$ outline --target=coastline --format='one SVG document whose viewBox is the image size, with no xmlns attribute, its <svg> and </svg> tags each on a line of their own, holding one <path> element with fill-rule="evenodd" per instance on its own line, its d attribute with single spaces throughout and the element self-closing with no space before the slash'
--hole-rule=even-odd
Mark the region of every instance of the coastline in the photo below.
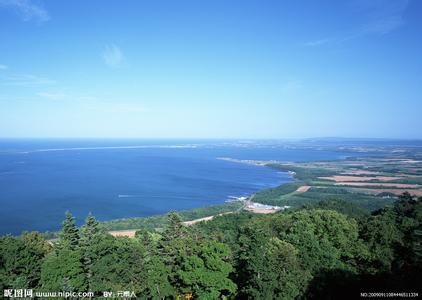
<svg viewBox="0 0 422 300">
<path fill-rule="evenodd" d="M 251 201 L 254 198 L 255 194 L 271 188 L 276 188 L 297 181 L 295 177 L 295 172 L 286 170 L 281 172 L 288 174 L 292 181 L 279 183 L 273 187 L 262 188 L 251 194 L 246 196 L 227 196 L 225 202 L 221 204 L 207 206 L 178 211 L 186 225 L 191 225 L 201 221 L 205 221 L 210 220 L 216 216 L 238 212 L 245 211 L 252 213 L 264 214 L 273 213 L 291 207 L 287 206 L 280 207 Z M 163 227 L 166 223 L 166 219 L 169 212 L 168 213 L 144 217 L 120 218 L 101 222 L 108 231 L 116 232 L 117 235 L 119 231 L 133 230 L 145 228 L 149 229 Z M 277 164 L 283 162 L 275 160 L 244 160 L 225 157 L 218 157 L 215 159 L 270 168 L 274 169 L 270 164 Z"/>
<path fill-rule="evenodd" d="M 365 167 L 369 163 L 378 169 L 377 174 L 383 174 L 384 178 L 398 175 L 382 169 L 386 168 L 385 161 L 387 156 L 381 157 L 357 157 L 317 161 L 292 162 L 275 160 L 258 160 L 238 159 L 226 157 L 217 157 L 216 159 L 237 163 L 266 167 L 287 174 L 291 180 L 287 182 L 282 182 L 272 187 L 261 188 L 247 196 L 227 196 L 225 203 L 177 211 L 181 215 L 183 222 L 187 222 L 187 224 L 210 220 L 215 216 L 242 211 L 253 213 L 273 213 L 291 207 L 298 207 L 313 202 L 331 198 L 341 198 L 347 201 L 352 201 L 370 210 L 374 210 L 394 201 L 395 195 L 388 196 L 382 195 L 390 192 L 391 188 L 383 187 L 383 183 L 369 181 L 371 186 L 359 189 L 349 183 L 336 184 L 331 178 L 337 178 L 339 174 L 350 174 L 347 176 L 361 176 L 360 181 L 374 179 L 367 176 Z M 167 213 L 157 215 L 142 217 L 119 218 L 101 222 L 103 228 L 108 231 L 131 231 L 138 229 L 161 229 L 167 224 Z M 57 232 L 47 232 L 44 234 L 54 237 Z M 388 185 L 400 186 L 401 183 L 394 182 Z M 415 179 L 401 176 L 401 180 Z M 420 187 L 422 183 L 417 182 L 416 186 Z M 407 173 L 401 170 L 400 174 Z M 403 193 L 406 190 L 398 190 Z M 403 158 L 398 159 L 406 162 Z"/>
<path fill-rule="evenodd" d="M 249 200 L 253 195 L 269 188 L 274 188 L 294 181 L 294 178 L 290 172 L 282 172 L 289 175 L 289 182 L 282 181 L 274 184 L 275 186 L 259 188 L 250 194 L 232 195 L 227 195 L 221 204 L 208 205 L 203 207 L 197 207 L 184 210 L 177 210 L 184 222 L 190 222 L 204 218 L 206 219 L 217 215 L 242 211 L 248 211 L 254 213 L 267 213 L 268 208 L 261 211 L 258 208 L 246 209 L 245 200 Z M 108 231 L 114 231 L 140 229 L 145 228 L 150 229 L 163 227 L 167 221 L 167 216 L 170 211 L 156 215 L 137 217 L 119 218 L 107 220 L 99 220 L 103 228 Z M 250 161 L 246 162 L 242 160 L 230 159 L 226 159 L 237 163 L 248 164 L 265 167 L 270 167 L 266 164 L 276 161 Z M 48 239 L 52 239 L 57 237 L 58 231 L 41 230 L 40 232 Z M 28 230 L 21 231 L 23 232 L 11 234 L 17 236 Z M 276 209 L 270 213 L 277 211 Z"/>
<path fill-rule="evenodd" d="M 291 181 L 278 184 L 273 187 L 268 187 L 260 189 L 253 193 L 246 196 L 227 196 L 225 202 L 221 204 L 207 206 L 178 211 L 186 225 L 191 225 L 201 221 L 205 221 L 210 220 L 216 216 L 244 211 L 252 213 L 265 214 L 274 213 L 289 207 L 279 207 L 251 201 L 254 198 L 255 194 L 271 188 L 276 188 L 296 181 L 294 172 L 288 171 L 282 171 L 290 176 Z M 112 232 L 123 232 L 128 230 L 160 228 L 166 224 L 169 211 L 164 214 L 144 217 L 120 218 L 101 222 L 105 229 Z M 222 158 L 218 157 L 217 159 L 246 164 L 250 164 L 274 169 L 268 164 L 279 162 L 274 160 L 269 161 L 263 160 L 241 160 L 229 158 Z"/>
</svg>

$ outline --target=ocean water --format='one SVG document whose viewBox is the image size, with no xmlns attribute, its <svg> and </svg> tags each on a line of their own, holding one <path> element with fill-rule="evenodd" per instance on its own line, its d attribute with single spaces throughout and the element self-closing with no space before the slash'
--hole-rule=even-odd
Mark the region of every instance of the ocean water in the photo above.
<svg viewBox="0 0 422 300">
<path fill-rule="evenodd" d="M 119 218 L 147 216 L 165 213 L 171 210 L 181 210 L 223 203 L 230 196 L 245 196 L 264 188 L 272 187 L 293 180 L 288 174 L 265 167 L 237 163 L 216 159 L 220 157 L 228 157 L 240 159 L 274 159 L 286 161 L 306 161 L 336 159 L 352 154 L 349 153 L 311 150 L 287 149 L 280 145 L 227 141 L 133 140 L 26 140 L 0 140 L 0 234 L 18 234 L 25 230 L 53 231 L 59 229 L 66 210 L 70 210 L 75 215 L 80 225 L 90 211 L 100 220 L 109 220 Z"/>
</svg>

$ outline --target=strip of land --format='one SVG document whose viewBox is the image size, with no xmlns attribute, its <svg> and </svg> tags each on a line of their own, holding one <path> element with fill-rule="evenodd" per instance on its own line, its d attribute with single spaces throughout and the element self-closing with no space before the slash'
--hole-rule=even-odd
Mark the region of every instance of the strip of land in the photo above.
<svg viewBox="0 0 422 300">
<path fill-rule="evenodd" d="M 350 182 L 359 181 L 357 182 L 364 181 L 377 180 L 382 181 L 386 181 L 397 180 L 402 178 L 404 177 L 398 176 L 372 176 L 374 177 L 368 176 L 351 176 L 337 175 L 333 175 L 335 176 L 323 177 L 318 177 L 319 179 L 332 180 L 338 182 Z"/>
<path fill-rule="evenodd" d="M 311 187 L 312 186 L 304 185 L 299 187 L 298 187 L 296 191 L 302 193 L 304 193 L 308 191 Z"/>
<path fill-rule="evenodd" d="M 127 237 L 131 238 L 135 237 L 136 231 L 140 230 L 138 229 L 133 229 L 131 230 L 123 230 L 109 231 L 108 233 L 116 237 Z"/>
<path fill-rule="evenodd" d="M 192 220 L 183 222 L 183 224 L 187 225 L 188 226 L 196 224 L 200 222 L 208 221 L 213 219 L 213 218 L 217 216 L 221 216 L 226 214 L 230 214 L 234 212 L 225 212 L 227 213 L 223 213 L 213 216 L 209 216 Z"/>
<path fill-rule="evenodd" d="M 280 206 L 287 205 L 297 208 L 305 204 L 333 198 L 354 202 L 370 210 L 378 209 L 394 201 L 400 195 L 407 192 L 415 196 L 422 196 L 422 153 L 420 149 L 412 149 L 404 151 L 397 151 L 391 149 L 384 156 L 378 155 L 374 157 L 352 157 L 338 160 L 326 161 L 303 162 L 257 161 L 257 164 L 288 172 L 293 175 L 296 181 L 292 183 L 288 183 L 278 187 L 262 191 L 257 193 L 254 201 Z M 231 160 L 235 162 L 251 164 L 253 161 Z"/>
<path fill-rule="evenodd" d="M 281 208 L 281 207 L 274 206 L 261 204 L 259 203 L 251 202 L 250 199 L 253 198 L 253 194 L 251 197 L 241 201 L 244 205 L 236 211 L 232 211 L 204 217 L 182 222 L 185 226 L 191 226 L 196 224 L 202 222 L 210 221 L 216 217 L 234 213 L 239 211 L 242 209 L 253 213 L 262 214 L 271 214 L 286 208 L 286 207 Z M 138 229 L 120 230 L 112 230 L 107 232 L 116 237 L 127 237 L 131 238 L 135 237 L 137 231 L 141 230 L 139 227 Z"/>
<path fill-rule="evenodd" d="M 305 162 L 289 162 L 273 160 L 244 160 L 225 157 L 220 159 L 236 163 L 242 163 L 270 167 L 280 171 L 288 172 L 296 181 L 284 184 L 277 187 L 259 191 L 253 197 L 212 207 L 208 207 L 181 212 L 182 217 L 188 226 L 211 220 L 216 216 L 243 211 L 266 214 L 278 212 L 286 207 L 299 208 L 304 205 L 334 198 L 352 202 L 366 209 L 375 210 L 393 202 L 402 193 L 407 192 L 418 197 L 422 197 L 422 149 L 392 149 L 375 152 L 378 156 L 350 157 L 338 160 Z M 166 215 L 149 217 L 116 220 L 105 223 L 107 230 L 111 230 L 111 234 L 118 236 L 133 236 L 138 228 L 163 228 L 166 223 Z"/>
<path fill-rule="evenodd" d="M 390 183 L 367 182 L 338 182 L 334 184 L 336 185 L 349 186 L 365 186 L 384 187 L 389 187 L 407 189 L 415 189 L 419 187 L 419 185 L 413 184 Z"/>
<path fill-rule="evenodd" d="M 127 237 L 131 238 L 135 237 L 136 232 L 142 229 L 132 229 L 130 230 L 118 230 L 108 231 L 108 233 L 116 237 Z M 213 216 L 209 216 L 196 219 L 188 221 L 184 221 L 183 224 L 187 226 L 190 226 L 198 223 L 212 220 L 214 217 L 232 213 L 233 212 L 226 212 L 228 213 L 224 213 Z"/>
</svg>

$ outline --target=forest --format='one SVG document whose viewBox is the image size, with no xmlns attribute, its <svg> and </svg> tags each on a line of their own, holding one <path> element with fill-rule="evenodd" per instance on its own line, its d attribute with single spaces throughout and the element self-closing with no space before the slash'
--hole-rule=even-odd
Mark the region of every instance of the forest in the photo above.
<svg viewBox="0 0 422 300">
<path fill-rule="evenodd" d="M 67 211 L 58 240 L 46 240 L 44 234 L 37 232 L 25 232 L 18 236 L 4 236 L 0 238 L 0 290 L 15 289 L 33 289 L 37 291 L 93 291 L 96 297 L 102 297 L 104 292 L 130 291 L 139 299 L 334 299 L 359 298 L 361 293 L 378 292 L 407 293 L 420 293 L 419 275 L 422 270 L 422 200 L 405 193 L 392 204 L 371 212 L 351 202 L 338 199 L 328 199 L 270 215 L 258 215 L 246 212 L 228 214 L 191 226 L 185 226 L 179 214 L 174 212 L 168 214 L 165 228 L 145 229 L 137 231 L 135 238 L 112 237 L 94 216 L 89 215 L 82 227 L 77 227 L 73 216 Z"/>
</svg>

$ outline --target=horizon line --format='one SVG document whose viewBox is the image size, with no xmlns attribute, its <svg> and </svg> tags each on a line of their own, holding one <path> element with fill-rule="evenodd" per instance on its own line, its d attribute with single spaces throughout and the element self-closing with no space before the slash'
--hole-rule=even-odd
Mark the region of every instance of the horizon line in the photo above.
<svg viewBox="0 0 422 300">
<path fill-rule="evenodd" d="M 110 136 L 104 137 L 100 136 L 94 137 L 80 137 L 76 136 L 66 137 L 51 136 L 51 137 L 36 136 L 32 137 L 18 136 L 14 137 L 0 136 L 0 140 L 14 139 L 17 140 L 27 140 L 31 139 L 38 140 L 259 140 L 263 141 L 278 140 L 365 140 L 369 141 L 374 140 L 382 140 L 386 141 L 390 140 L 413 141 L 422 141 L 422 138 L 412 137 L 351 137 L 334 136 L 306 137 L 265 137 L 261 138 L 253 137 L 116 137 Z"/>
</svg>

